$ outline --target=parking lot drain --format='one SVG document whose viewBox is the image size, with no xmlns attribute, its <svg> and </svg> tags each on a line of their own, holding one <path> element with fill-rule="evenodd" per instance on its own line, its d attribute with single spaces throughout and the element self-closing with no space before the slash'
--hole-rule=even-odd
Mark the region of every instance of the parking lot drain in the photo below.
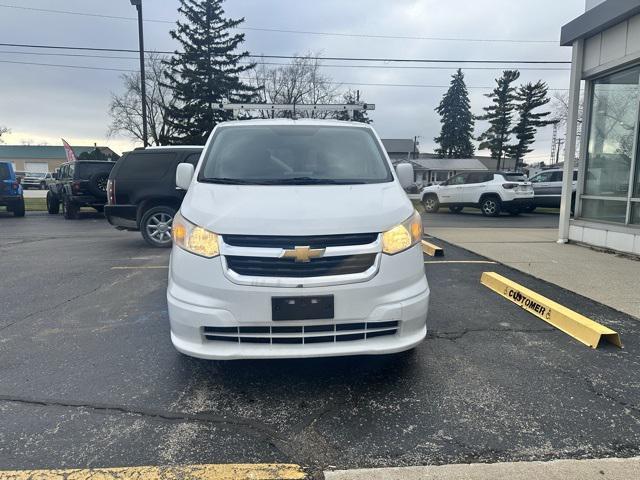
<svg viewBox="0 0 640 480">
<path fill-rule="evenodd" d="M 602 339 L 622 348 L 622 344 L 618 333 L 576 312 L 553 301 L 495 272 L 483 272 L 481 279 L 481 283 L 492 290 L 521 307 L 525 310 L 550 324 L 583 343 L 593 348 L 597 348 Z"/>
<path fill-rule="evenodd" d="M 440 247 L 424 240 L 421 241 L 422 245 L 422 249 L 425 254 L 432 256 L 443 256 L 444 254 L 444 250 Z"/>
<path fill-rule="evenodd" d="M 0 480 L 110 480 L 126 479 L 153 480 L 169 479 L 173 480 L 182 479 L 230 480 L 235 479 L 270 480 L 280 479 L 289 480 L 306 478 L 306 474 L 300 466 L 293 464 L 213 464 L 211 465 L 193 465 L 162 467 L 154 466 L 114 468 L 49 470 L 0 471 Z"/>
</svg>

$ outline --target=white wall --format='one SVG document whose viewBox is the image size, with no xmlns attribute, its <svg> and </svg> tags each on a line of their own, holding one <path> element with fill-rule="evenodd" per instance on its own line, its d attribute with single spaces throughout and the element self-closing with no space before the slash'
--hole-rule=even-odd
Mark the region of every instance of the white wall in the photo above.
<svg viewBox="0 0 640 480">
<path fill-rule="evenodd" d="M 602 70 L 610 68 L 614 68 L 616 64 L 626 63 L 635 59 L 640 59 L 640 15 L 636 15 L 628 20 L 614 26 L 596 35 L 585 40 L 585 44 L 583 73 L 588 76 Z"/>
</svg>

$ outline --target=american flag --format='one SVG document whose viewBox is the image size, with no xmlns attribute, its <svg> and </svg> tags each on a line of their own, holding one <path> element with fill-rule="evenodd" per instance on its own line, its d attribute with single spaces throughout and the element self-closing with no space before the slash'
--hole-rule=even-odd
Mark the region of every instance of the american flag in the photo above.
<svg viewBox="0 0 640 480">
<path fill-rule="evenodd" d="M 72 162 L 78 161 L 73 150 L 71 146 L 63 139 L 61 139 L 64 147 L 67 159 L 67 161 Z"/>
</svg>

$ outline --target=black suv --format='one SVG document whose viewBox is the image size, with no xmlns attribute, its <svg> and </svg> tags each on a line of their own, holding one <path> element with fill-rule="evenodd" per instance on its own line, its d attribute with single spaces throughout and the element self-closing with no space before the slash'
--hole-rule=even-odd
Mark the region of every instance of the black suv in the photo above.
<svg viewBox="0 0 640 480">
<path fill-rule="evenodd" d="M 174 147 L 150 147 L 146 149 L 139 149 L 126 153 L 119 159 L 108 180 L 108 203 L 105 208 L 105 214 L 109 222 L 118 229 L 140 231 L 146 242 L 155 247 L 171 247 L 171 226 L 174 214 L 178 211 L 186 192 L 176 188 L 175 178 L 178 163 L 190 163 L 195 166 L 204 147 L 194 146 Z"/>
<path fill-rule="evenodd" d="M 106 161 L 88 161 L 81 160 L 62 164 L 54 175 L 55 180 L 50 184 L 46 199 L 47 203 L 47 209 L 50 214 L 58 214 L 62 203 L 65 219 L 76 219 L 81 207 L 89 206 L 102 213 L 107 199 L 106 191 L 107 179 L 116 162 Z"/>
</svg>

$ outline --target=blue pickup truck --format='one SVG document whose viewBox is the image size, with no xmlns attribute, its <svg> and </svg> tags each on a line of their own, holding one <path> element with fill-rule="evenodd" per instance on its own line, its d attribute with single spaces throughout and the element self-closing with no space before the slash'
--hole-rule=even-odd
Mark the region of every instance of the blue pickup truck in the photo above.
<svg viewBox="0 0 640 480">
<path fill-rule="evenodd" d="M 8 211 L 13 213 L 15 217 L 25 217 L 25 206 L 23 194 L 23 190 L 16 175 L 12 164 L 8 162 L 0 162 L 0 206 L 6 206 Z"/>
</svg>

